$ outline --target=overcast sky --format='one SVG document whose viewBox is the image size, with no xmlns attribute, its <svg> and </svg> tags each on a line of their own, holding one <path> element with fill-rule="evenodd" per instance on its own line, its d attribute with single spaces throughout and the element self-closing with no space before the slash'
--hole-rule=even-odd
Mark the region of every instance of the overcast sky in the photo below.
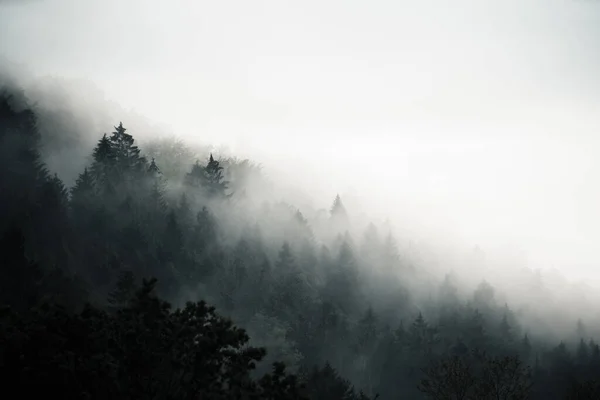
<svg viewBox="0 0 600 400">
<path fill-rule="evenodd" d="M 414 0 L 190 1 L 178 0 L 7 0 L 0 2 L 0 55 L 26 66 L 35 74 L 89 79 L 102 88 L 108 97 L 157 121 L 169 124 L 177 135 L 223 142 L 262 161 L 282 161 L 290 172 L 303 168 L 294 179 L 305 186 L 314 178 L 328 197 L 338 191 L 351 190 L 364 196 L 366 189 L 376 188 L 376 199 L 364 200 L 393 215 L 399 207 L 425 226 L 454 233 L 469 243 L 491 246 L 512 243 L 525 249 L 533 266 L 555 266 L 571 276 L 600 280 L 600 68 L 600 0 Z M 347 171 L 358 166 L 361 174 L 350 176 Z"/>
</svg>

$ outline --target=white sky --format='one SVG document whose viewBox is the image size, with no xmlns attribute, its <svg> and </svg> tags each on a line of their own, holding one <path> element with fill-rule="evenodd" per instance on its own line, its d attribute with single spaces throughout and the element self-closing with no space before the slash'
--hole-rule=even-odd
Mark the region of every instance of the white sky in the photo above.
<svg viewBox="0 0 600 400">
<path fill-rule="evenodd" d="M 364 199 L 388 214 L 412 214 L 411 219 L 436 229 L 451 231 L 468 242 L 491 246 L 512 242 L 525 249 L 533 266 L 558 267 L 570 276 L 600 280 L 600 160 L 600 7 L 600 0 L 410 0 L 205 1 L 201 0 L 33 0 L 0 4 L 0 54 L 38 74 L 90 79 L 106 91 L 106 96 L 157 121 L 168 123 L 178 135 L 228 143 L 261 161 L 281 161 L 299 184 L 322 188 L 328 197 L 352 187 L 359 194 L 376 187 L 373 199 Z M 349 177 L 348 169 L 360 167 L 360 174 Z"/>
</svg>

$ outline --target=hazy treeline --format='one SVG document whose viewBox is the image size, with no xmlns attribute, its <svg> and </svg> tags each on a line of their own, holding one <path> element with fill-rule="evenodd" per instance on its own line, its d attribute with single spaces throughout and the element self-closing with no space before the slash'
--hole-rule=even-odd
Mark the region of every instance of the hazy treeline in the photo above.
<svg viewBox="0 0 600 400">
<path fill-rule="evenodd" d="M 462 292 L 457 276 L 450 274 L 430 291 L 424 291 L 422 267 L 404 253 L 388 226 L 357 227 L 339 195 L 327 210 L 299 210 L 293 205 L 269 198 L 273 185 L 254 162 L 210 155 L 200 159 L 183 143 L 170 140 L 155 141 L 142 150 L 121 122 L 109 133 L 98 135 L 88 161 L 70 188 L 47 167 L 40 157 L 42 121 L 20 91 L 5 86 L 0 93 L 0 303 L 7 305 L 0 312 L 0 366 L 9 388 L 27 395 L 39 390 L 72 398 L 199 398 L 270 398 L 351 399 L 378 396 L 382 399 L 531 399 L 598 398 L 597 375 L 600 371 L 600 348 L 583 321 L 572 327 L 572 335 L 559 342 L 529 331 L 510 301 L 499 301 L 495 288 L 482 281 L 473 293 Z"/>
</svg>

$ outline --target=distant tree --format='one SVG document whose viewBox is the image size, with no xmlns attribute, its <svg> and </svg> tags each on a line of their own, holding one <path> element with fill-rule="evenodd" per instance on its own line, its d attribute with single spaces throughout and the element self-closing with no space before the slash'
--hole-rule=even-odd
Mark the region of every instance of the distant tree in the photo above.
<svg viewBox="0 0 600 400">
<path fill-rule="evenodd" d="M 114 186 L 115 182 L 113 182 L 114 176 L 116 156 L 109 138 L 104 134 L 97 144 L 93 151 L 93 162 L 90 169 L 91 175 L 97 191 L 102 194 L 114 194 L 115 190 Z"/>
<path fill-rule="evenodd" d="M 206 174 L 206 185 L 210 195 L 213 196 L 225 196 L 225 193 L 228 188 L 228 183 L 225 179 L 223 173 L 223 168 L 218 161 L 214 159 L 212 154 L 210 154 L 208 163 L 205 168 Z"/>
<path fill-rule="evenodd" d="M 229 182 L 225 180 L 223 173 L 223 168 L 217 160 L 216 161 L 211 153 L 206 166 L 201 166 L 197 161 L 193 166 L 191 171 L 186 176 L 186 181 L 189 186 L 203 189 L 205 194 L 210 197 L 227 197 L 226 191 L 227 191 Z"/>
<path fill-rule="evenodd" d="M 523 359 L 528 360 L 530 359 L 531 355 L 532 348 L 528 335 L 529 334 L 525 334 L 521 342 L 521 347 L 520 349 L 523 356 Z"/>
<path fill-rule="evenodd" d="M 310 301 L 307 292 L 306 281 L 293 255 L 289 245 L 286 241 L 282 246 L 273 272 L 274 281 L 271 298 L 269 302 L 270 307 L 275 316 L 287 319 L 294 322 L 294 324 L 300 322 L 296 319 L 302 314 L 302 308 L 310 305 Z"/>
<path fill-rule="evenodd" d="M 156 164 L 154 158 L 153 158 L 147 170 L 149 188 L 147 189 L 149 193 L 149 200 L 148 205 L 150 209 L 150 217 L 155 220 L 155 224 L 151 229 L 160 229 L 160 224 L 156 223 L 165 216 L 167 209 L 167 203 L 165 199 L 166 191 L 166 183 L 159 168 Z"/>
<path fill-rule="evenodd" d="M 580 319 L 579 318 L 577 322 L 576 333 L 579 338 L 586 338 L 587 334 L 587 330 L 585 325 L 583 321 Z"/>
<path fill-rule="evenodd" d="M 476 307 L 483 308 L 490 308 L 494 305 L 495 295 L 495 290 L 486 280 L 480 283 L 475 291 L 473 296 Z"/>
<path fill-rule="evenodd" d="M 439 289 L 439 295 L 441 307 L 446 308 L 452 309 L 456 308 L 459 304 L 458 289 L 455 282 L 455 278 L 453 274 L 447 274 L 444 279 Z"/>
<path fill-rule="evenodd" d="M 335 198 L 332 206 L 330 212 L 332 217 L 347 217 L 347 212 L 343 204 L 339 195 L 338 193 Z"/>
<path fill-rule="evenodd" d="M 122 123 L 119 123 L 113 132 L 110 138 L 111 145 L 116 165 L 119 173 L 124 174 L 136 172 L 141 172 L 141 167 L 145 166 L 146 162 L 145 158 L 140 156 L 140 149 L 135 145 L 135 141 L 132 135 L 128 134 Z"/>
<path fill-rule="evenodd" d="M 507 316 L 505 313 L 502 318 L 498 328 L 500 336 L 503 340 L 507 341 L 507 342 L 512 340 L 512 329 L 508 322 Z"/>
<path fill-rule="evenodd" d="M 153 176 L 155 176 L 161 174 L 161 172 L 159 168 L 156 163 L 154 157 L 153 159 L 152 157 L 151 162 L 148 168 L 148 172 Z"/>
<path fill-rule="evenodd" d="M 427 356 L 431 355 L 438 340 L 438 334 L 437 329 L 429 324 L 420 311 L 419 313 L 409 328 L 407 338 L 411 346 L 411 350 Z"/>
</svg>

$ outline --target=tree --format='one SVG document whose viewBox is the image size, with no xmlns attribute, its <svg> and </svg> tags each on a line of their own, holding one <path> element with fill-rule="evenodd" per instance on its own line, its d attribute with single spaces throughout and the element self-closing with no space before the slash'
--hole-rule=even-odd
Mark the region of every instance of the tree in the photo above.
<svg viewBox="0 0 600 400">
<path fill-rule="evenodd" d="M 158 221 L 164 218 L 167 208 L 167 203 L 165 199 L 165 191 L 166 184 L 162 176 L 162 174 L 159 168 L 156 164 L 154 158 L 153 158 L 147 170 L 149 187 L 149 200 L 148 204 L 150 209 L 150 217 Z M 160 224 L 155 223 L 152 229 L 160 229 Z"/>
<path fill-rule="evenodd" d="M 520 400 L 528 399 L 531 391 L 531 374 L 529 368 L 524 366 L 517 356 L 509 356 L 500 358 L 490 357 L 484 354 L 475 353 L 470 357 L 449 356 L 434 362 L 423 370 L 425 376 L 418 386 L 419 390 L 431 399 L 438 400 Z M 479 368 L 474 368 L 474 363 Z"/>
<path fill-rule="evenodd" d="M 328 362 L 321 368 L 315 366 L 310 372 L 304 371 L 304 380 L 306 387 L 306 393 L 311 400 L 370 400 L 371 398 L 360 392 L 357 393 L 349 381 L 341 377 L 335 369 L 328 363 Z M 378 399 L 377 394 L 372 400 Z"/>
<path fill-rule="evenodd" d="M 501 358 L 485 358 L 485 362 L 480 376 L 477 383 L 475 394 L 477 399 L 486 400 L 525 400 L 529 398 L 532 386 L 530 369 L 524 365 L 518 357 L 514 356 L 506 356 Z"/>
<path fill-rule="evenodd" d="M 115 161 L 118 171 L 121 175 L 139 171 L 142 166 L 146 164 L 146 160 L 140 156 L 140 150 L 134 143 L 135 141 L 132 135 L 128 134 L 123 126 L 122 122 L 120 122 L 113 132 L 110 138 L 110 141 Z"/>
<path fill-rule="evenodd" d="M 409 329 L 408 336 L 409 343 L 412 351 L 428 356 L 432 354 L 433 348 L 438 341 L 437 330 L 435 327 L 430 326 L 420 311 L 418 315 L 415 319 Z"/>
<path fill-rule="evenodd" d="M 336 195 L 332 206 L 330 210 L 330 220 L 332 224 L 331 228 L 334 233 L 338 233 L 343 232 L 348 229 L 349 224 L 349 220 L 347 212 L 345 208 L 339 195 Z"/>
<path fill-rule="evenodd" d="M 273 372 L 255 381 L 249 374 L 265 354 L 265 349 L 247 346 L 249 338 L 246 333 L 215 313 L 214 309 L 203 302 L 189 303 L 182 309 L 172 310 L 170 305 L 154 295 L 155 280 L 145 281 L 127 305 L 110 314 L 88 304 L 81 313 L 71 314 L 61 308 L 47 304 L 28 314 L 18 314 L 2 309 L 0 313 L 0 341 L 2 348 L 0 370 L 4 379 L 4 390 L 29 398 L 35 398 L 42 394 L 58 398 L 131 399 L 161 398 L 166 399 L 193 399 L 201 397 L 207 399 L 304 399 L 302 387 L 295 376 L 287 374 L 283 365 L 275 363 Z"/>
<path fill-rule="evenodd" d="M 505 313 L 502 318 L 498 328 L 499 329 L 499 333 L 502 339 L 506 341 L 508 341 L 512 340 L 512 331 L 511 327 L 508 322 L 506 313 Z"/>
<path fill-rule="evenodd" d="M 114 178 L 115 162 L 116 156 L 109 138 L 104 134 L 97 144 L 93 151 L 93 162 L 90 169 L 92 179 L 93 179 L 96 189 L 102 194 L 114 194 L 115 189 L 113 179 Z"/>
<path fill-rule="evenodd" d="M 271 311 L 277 316 L 298 323 L 298 317 L 302 314 L 300 310 L 310 304 L 306 288 L 306 283 L 293 255 L 289 245 L 286 241 L 282 246 L 276 263 L 274 273 L 274 283 L 272 292 L 272 296 L 269 303 Z"/>
<path fill-rule="evenodd" d="M 462 358 L 454 356 L 438 361 L 437 361 L 423 370 L 425 376 L 418 385 L 418 389 L 428 397 L 433 400 L 464 400 L 471 399 L 472 392 L 476 381 L 470 365 Z"/>
<path fill-rule="evenodd" d="M 214 159 L 211 153 L 209 159 L 207 166 L 205 167 L 206 177 L 206 185 L 210 196 L 218 196 L 225 197 L 225 192 L 228 188 L 228 181 L 226 181 L 223 175 L 223 168 L 218 161 Z"/>
<path fill-rule="evenodd" d="M 151 162 L 148 168 L 148 173 L 152 176 L 157 176 L 157 175 L 161 174 L 161 172 L 155 161 L 155 160 L 154 156 L 151 160 Z"/>
<path fill-rule="evenodd" d="M 77 177 L 75 184 L 71 190 L 71 202 L 84 204 L 90 201 L 90 196 L 92 195 L 94 187 L 94 182 L 91 174 L 86 167 L 83 172 Z"/>
<path fill-rule="evenodd" d="M 525 334 L 522 340 L 520 349 L 524 359 L 527 360 L 530 358 L 532 349 L 528 334 Z"/>
<path fill-rule="evenodd" d="M 224 198 L 231 195 L 226 195 L 229 182 L 225 180 L 223 173 L 223 168 L 218 161 L 214 159 L 212 154 L 210 154 L 209 160 L 206 166 L 201 166 L 197 160 L 193 166 L 191 171 L 186 176 L 186 183 L 193 187 L 202 189 L 209 198 L 218 197 Z"/>
<path fill-rule="evenodd" d="M 347 212 L 343 204 L 339 195 L 338 193 L 335 198 L 330 211 L 332 217 L 341 217 L 346 218 L 347 216 Z"/>
</svg>

